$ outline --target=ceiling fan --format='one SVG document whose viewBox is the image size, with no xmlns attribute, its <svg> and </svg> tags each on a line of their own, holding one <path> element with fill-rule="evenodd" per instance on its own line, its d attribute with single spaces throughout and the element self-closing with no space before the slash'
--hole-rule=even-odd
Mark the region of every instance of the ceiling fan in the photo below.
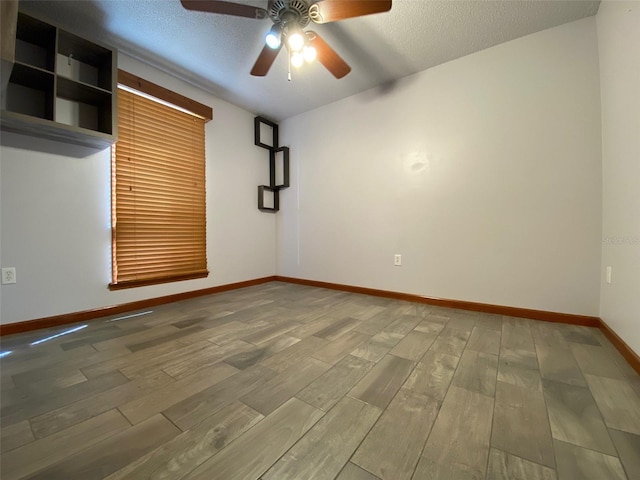
<svg viewBox="0 0 640 480">
<path fill-rule="evenodd" d="M 251 18 L 260 20 L 268 18 L 272 20 L 273 25 L 265 37 L 265 44 L 251 71 L 252 76 L 265 76 L 274 62 L 283 45 L 288 49 L 290 65 L 299 67 L 306 61 L 310 62 L 316 59 L 338 79 L 343 77 L 351 71 L 351 67 L 313 30 L 303 30 L 311 22 L 320 24 L 377 13 L 389 11 L 393 0 L 268 0 L 267 9 L 225 1 L 211 0 L 181 0 L 183 7 L 188 10 Z"/>
</svg>

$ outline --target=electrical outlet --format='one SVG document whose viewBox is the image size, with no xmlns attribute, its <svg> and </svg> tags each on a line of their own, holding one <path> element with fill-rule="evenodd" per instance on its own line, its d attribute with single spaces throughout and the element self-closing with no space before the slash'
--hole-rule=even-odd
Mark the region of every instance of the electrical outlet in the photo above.
<svg viewBox="0 0 640 480">
<path fill-rule="evenodd" d="M 394 266 L 402 266 L 402 255 L 400 254 L 395 254 L 394 257 Z"/>
<path fill-rule="evenodd" d="M 16 282 L 16 271 L 15 267 L 9 267 L 7 268 L 2 268 L 1 271 L 2 275 L 2 279 L 1 283 L 4 284 L 15 284 Z"/>
</svg>

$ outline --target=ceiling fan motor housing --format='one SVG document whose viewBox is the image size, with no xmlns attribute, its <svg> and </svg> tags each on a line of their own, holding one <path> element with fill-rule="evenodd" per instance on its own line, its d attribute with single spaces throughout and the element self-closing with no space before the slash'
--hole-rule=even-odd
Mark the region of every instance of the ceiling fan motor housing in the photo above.
<svg viewBox="0 0 640 480">
<path fill-rule="evenodd" d="M 274 23 L 286 25 L 288 23 L 294 22 L 301 28 L 305 27 L 310 23 L 309 8 L 309 3 L 302 0 L 270 0 L 268 6 L 269 15 Z"/>
</svg>

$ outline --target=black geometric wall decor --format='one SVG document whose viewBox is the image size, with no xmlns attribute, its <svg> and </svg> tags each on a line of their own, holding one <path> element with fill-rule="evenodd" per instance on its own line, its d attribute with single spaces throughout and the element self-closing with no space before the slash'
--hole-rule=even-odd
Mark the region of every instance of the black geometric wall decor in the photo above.
<svg viewBox="0 0 640 480">
<path fill-rule="evenodd" d="M 276 188 L 285 188 L 289 187 L 289 147 L 285 146 L 270 150 L 270 186 Z M 276 175 L 279 171 L 282 175 Z M 279 180 L 282 183 L 278 183 Z"/>
<path fill-rule="evenodd" d="M 269 151 L 269 185 L 262 185 L 258 186 L 258 210 L 265 212 L 269 212 L 276 213 L 279 209 L 279 191 L 290 186 L 289 175 L 289 147 L 279 147 L 278 130 L 278 124 L 260 116 L 254 117 L 254 144 Z"/>
<path fill-rule="evenodd" d="M 258 188 L 258 210 L 265 212 L 277 212 L 279 209 L 279 188 L 273 188 L 269 186 L 264 185 L 260 185 Z"/>
<path fill-rule="evenodd" d="M 263 117 L 259 116 L 254 118 L 254 141 L 255 145 L 270 150 L 273 148 L 277 148 L 279 144 L 278 135 L 278 125 L 275 123 Z M 271 131 L 271 135 L 266 134 Z"/>
</svg>

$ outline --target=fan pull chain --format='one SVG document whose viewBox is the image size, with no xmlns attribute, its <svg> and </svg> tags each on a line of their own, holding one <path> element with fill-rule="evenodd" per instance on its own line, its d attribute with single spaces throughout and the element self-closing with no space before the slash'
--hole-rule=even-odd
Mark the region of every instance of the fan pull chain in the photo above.
<svg viewBox="0 0 640 480">
<path fill-rule="evenodd" d="M 290 82 L 292 78 L 291 73 L 291 51 L 289 51 L 288 60 L 288 81 Z"/>
</svg>

